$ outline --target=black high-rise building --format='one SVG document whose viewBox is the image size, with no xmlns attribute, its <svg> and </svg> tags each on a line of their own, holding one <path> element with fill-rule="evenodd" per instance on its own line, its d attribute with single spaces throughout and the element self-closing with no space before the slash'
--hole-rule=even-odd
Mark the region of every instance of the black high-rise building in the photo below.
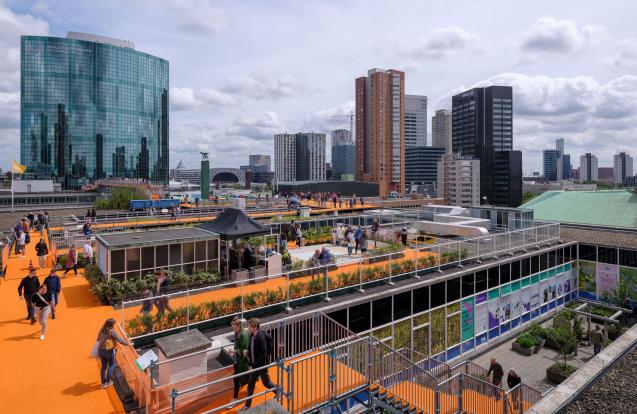
<svg viewBox="0 0 637 414">
<path fill-rule="evenodd" d="M 453 96 L 452 101 L 452 147 L 454 153 L 459 153 L 463 156 L 480 159 L 480 175 L 481 199 L 487 203 L 508 206 L 518 206 L 502 200 L 514 201 L 522 197 L 521 188 L 521 159 L 518 172 L 517 158 L 516 154 L 499 154 L 499 168 L 495 169 L 496 152 L 512 151 L 513 147 L 512 120 L 512 87 L 506 86 L 491 86 L 484 88 L 475 88 Z M 519 187 L 519 194 L 503 194 L 505 186 L 500 184 L 506 182 L 510 183 L 506 187 L 515 192 Z M 511 161 L 505 164 L 515 167 L 515 171 L 507 171 L 501 170 L 505 159 Z M 518 179 L 519 172 L 519 185 L 510 181 Z"/>
<path fill-rule="evenodd" d="M 522 204 L 522 151 L 497 151 L 494 153 L 493 174 L 493 187 L 492 198 L 487 199 L 488 203 L 500 206 L 504 206 L 517 207 Z"/>
</svg>

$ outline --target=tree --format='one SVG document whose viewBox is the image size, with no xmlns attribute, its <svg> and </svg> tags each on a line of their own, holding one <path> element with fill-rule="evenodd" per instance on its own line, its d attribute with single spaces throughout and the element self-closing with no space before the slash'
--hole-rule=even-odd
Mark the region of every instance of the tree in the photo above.
<svg viewBox="0 0 637 414">
<path fill-rule="evenodd" d="M 556 326 L 554 324 L 553 328 L 549 330 L 549 335 L 552 340 L 556 344 L 561 355 L 563 360 L 562 364 L 565 370 L 568 365 L 566 359 L 568 354 L 572 352 L 577 346 L 577 338 L 570 326 L 565 324 L 560 324 Z"/>
<path fill-rule="evenodd" d="M 530 192 L 525 192 L 523 195 L 522 204 L 523 204 L 531 200 L 537 196 L 537 195 Z"/>
<path fill-rule="evenodd" d="M 128 209 L 131 200 L 139 200 L 148 199 L 148 194 L 146 190 L 143 186 L 135 185 L 131 185 L 127 186 L 113 188 L 109 198 L 103 198 L 101 197 L 96 200 L 96 206 L 101 209 Z"/>
</svg>

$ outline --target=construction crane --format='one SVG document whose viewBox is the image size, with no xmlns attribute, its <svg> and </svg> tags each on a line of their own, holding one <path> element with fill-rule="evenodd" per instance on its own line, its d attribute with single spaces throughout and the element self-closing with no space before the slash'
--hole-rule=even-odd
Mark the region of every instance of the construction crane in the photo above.
<svg viewBox="0 0 637 414">
<path fill-rule="evenodd" d="M 353 138 L 354 136 L 353 121 L 356 116 L 353 111 L 350 111 L 350 113 L 346 115 L 345 114 L 341 115 L 335 115 L 331 117 L 334 118 L 349 118 L 350 122 L 350 132 L 352 135 Z"/>
</svg>

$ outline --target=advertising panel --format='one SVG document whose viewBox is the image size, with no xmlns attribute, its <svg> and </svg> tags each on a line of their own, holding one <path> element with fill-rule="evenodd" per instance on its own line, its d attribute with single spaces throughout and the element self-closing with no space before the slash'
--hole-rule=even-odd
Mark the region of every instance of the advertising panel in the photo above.
<svg viewBox="0 0 637 414">
<path fill-rule="evenodd" d="M 499 326 L 499 316 L 500 312 L 499 305 L 499 301 L 497 297 L 488 301 L 488 313 L 489 329 L 495 328 Z"/>
<path fill-rule="evenodd" d="M 596 290 L 596 271 L 594 262 L 580 261 L 579 264 L 579 276 L 578 278 L 579 290 L 595 294 Z"/>
<path fill-rule="evenodd" d="M 470 298 L 462 301 L 462 312 L 461 316 L 462 332 L 462 342 L 472 339 L 474 335 L 474 299 Z"/>
<path fill-rule="evenodd" d="M 511 318 L 516 318 L 520 316 L 522 312 L 521 294 L 521 290 L 515 290 L 511 295 Z"/>
<path fill-rule="evenodd" d="M 475 334 L 479 334 L 484 332 L 488 330 L 488 306 L 486 302 L 480 304 L 475 306 L 474 319 L 474 324 Z"/>
<path fill-rule="evenodd" d="M 511 295 L 509 295 L 501 297 L 500 307 L 500 311 L 499 315 L 501 323 L 505 321 L 507 321 L 511 319 Z"/>
<path fill-rule="evenodd" d="M 617 289 L 619 273 L 619 266 L 610 264 L 602 263 L 596 263 L 596 285 L 597 289 L 596 292 L 599 298 L 603 297 L 605 291 L 613 291 Z"/>
<path fill-rule="evenodd" d="M 521 292 L 521 299 L 523 312 L 529 312 L 531 309 L 531 288 L 529 287 L 525 287 Z"/>
</svg>

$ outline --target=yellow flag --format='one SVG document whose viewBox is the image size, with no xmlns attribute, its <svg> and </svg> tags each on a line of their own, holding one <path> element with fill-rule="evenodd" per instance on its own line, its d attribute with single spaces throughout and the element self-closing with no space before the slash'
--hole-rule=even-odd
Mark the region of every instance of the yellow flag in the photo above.
<svg viewBox="0 0 637 414">
<path fill-rule="evenodd" d="M 14 160 L 13 159 L 12 170 L 15 173 L 23 174 L 26 171 L 27 167 L 23 165 L 20 164 Z"/>
</svg>

